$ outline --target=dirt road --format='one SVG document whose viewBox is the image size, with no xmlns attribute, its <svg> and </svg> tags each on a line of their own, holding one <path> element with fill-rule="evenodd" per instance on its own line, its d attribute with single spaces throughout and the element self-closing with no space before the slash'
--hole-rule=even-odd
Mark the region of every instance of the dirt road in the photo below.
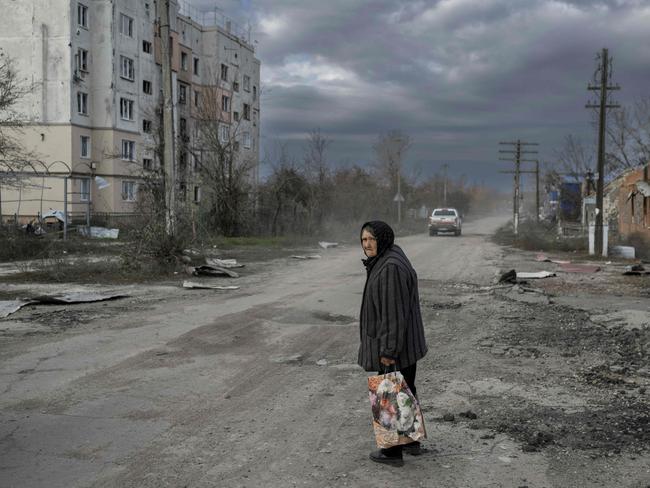
<svg viewBox="0 0 650 488">
<path fill-rule="evenodd" d="M 514 255 L 487 241 L 499 218 L 466 224 L 463 237 L 418 235 L 398 240 L 417 269 L 430 354 L 418 365 L 418 388 L 430 437 L 423 456 L 407 458 L 403 469 L 372 464 L 367 453 L 374 448 L 364 372 L 355 364 L 358 344 L 358 311 L 365 274 L 357 247 L 321 250 L 322 259 L 301 261 L 285 258 L 245 268 L 237 292 L 187 290 L 166 286 L 130 289 L 131 299 L 71 307 L 26 308 L 0 322 L 0 487 L 373 487 L 382 486 L 489 487 L 650 486 L 648 402 L 645 386 L 647 326 L 625 337 L 627 349 L 641 348 L 620 370 L 606 370 L 622 382 L 607 382 L 603 371 L 585 369 L 611 353 L 603 345 L 617 329 L 597 325 L 576 301 L 549 303 L 544 293 L 523 300 L 494 285 L 500 269 L 513 264 Z M 599 316 L 616 313 L 616 307 L 648 313 L 647 301 L 632 293 L 615 306 L 600 305 Z M 599 331 L 597 343 L 581 349 L 592 328 Z"/>
</svg>

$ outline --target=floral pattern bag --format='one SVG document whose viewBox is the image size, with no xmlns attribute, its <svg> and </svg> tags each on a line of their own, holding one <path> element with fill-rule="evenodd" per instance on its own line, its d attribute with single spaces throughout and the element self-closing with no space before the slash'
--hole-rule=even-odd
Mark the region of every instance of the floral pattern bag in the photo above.
<svg viewBox="0 0 650 488">
<path fill-rule="evenodd" d="M 398 371 L 390 373 L 368 377 L 368 383 L 369 395 L 373 417 L 373 425 L 377 446 L 382 449 L 426 439 L 426 433 L 423 417 L 419 403 L 409 388 L 401 373 Z"/>
</svg>

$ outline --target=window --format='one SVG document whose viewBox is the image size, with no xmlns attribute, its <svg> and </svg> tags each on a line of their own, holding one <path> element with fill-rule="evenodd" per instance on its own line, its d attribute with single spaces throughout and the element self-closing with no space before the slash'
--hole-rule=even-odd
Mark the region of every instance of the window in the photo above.
<svg viewBox="0 0 650 488">
<path fill-rule="evenodd" d="M 193 58 L 193 71 L 194 75 L 199 75 L 199 58 L 195 58 L 197 57 Z"/>
<path fill-rule="evenodd" d="M 142 129 L 144 133 L 151 133 L 152 126 L 152 122 L 149 120 L 143 119 L 142 122 Z"/>
<path fill-rule="evenodd" d="M 132 121 L 133 119 L 133 110 L 134 104 L 133 100 L 131 100 L 124 98 L 120 98 L 120 115 L 123 120 L 127 120 Z"/>
<path fill-rule="evenodd" d="M 194 91 L 194 104 L 197 108 L 199 106 L 200 98 L 200 94 L 198 91 Z"/>
<path fill-rule="evenodd" d="M 151 81 L 147 80 L 143 80 L 143 92 L 146 94 L 152 94 L 152 86 Z"/>
<path fill-rule="evenodd" d="M 187 121 L 186 119 L 181 117 L 179 121 L 179 128 L 180 136 L 183 137 L 187 136 Z"/>
<path fill-rule="evenodd" d="M 251 148 L 251 137 L 250 132 L 244 132 L 243 135 L 243 144 L 244 148 L 249 149 Z"/>
<path fill-rule="evenodd" d="M 84 178 L 80 180 L 80 200 L 83 201 L 89 201 L 90 199 L 90 179 L 88 178 Z"/>
<path fill-rule="evenodd" d="M 238 111 L 234 111 L 233 113 L 233 117 L 234 121 L 239 121 L 239 113 Z"/>
<path fill-rule="evenodd" d="M 187 86 L 183 84 L 179 84 L 179 96 L 178 103 L 182 104 L 186 104 L 187 92 Z"/>
<path fill-rule="evenodd" d="M 221 125 L 220 128 L 220 139 L 221 143 L 227 143 L 229 139 L 230 133 L 229 131 L 230 127 L 226 125 Z"/>
<path fill-rule="evenodd" d="M 195 203 L 199 203 L 201 198 L 201 190 L 199 186 L 194 186 L 194 197 L 193 199 Z"/>
<path fill-rule="evenodd" d="M 239 92 L 239 82 L 237 81 L 233 81 L 233 91 L 238 92 Z"/>
<path fill-rule="evenodd" d="M 181 52 L 181 68 L 183 71 L 187 71 L 188 69 L 188 58 L 187 53 L 183 52 Z"/>
<path fill-rule="evenodd" d="M 199 173 L 201 168 L 201 162 L 198 156 L 194 155 L 193 158 L 193 170 L 195 173 Z"/>
<path fill-rule="evenodd" d="M 143 169 L 149 171 L 153 169 L 153 163 L 151 158 L 143 158 Z"/>
<path fill-rule="evenodd" d="M 257 98 L 257 88 L 254 84 L 253 86 L 253 100 L 255 101 Z"/>
<path fill-rule="evenodd" d="M 248 92 L 250 91 L 250 77 L 246 75 L 244 75 L 243 78 L 243 89 Z"/>
<path fill-rule="evenodd" d="M 231 111 L 230 110 L 230 98 L 227 96 L 223 95 L 222 98 L 222 111 L 227 112 Z"/>
<path fill-rule="evenodd" d="M 88 94 L 83 92 L 78 92 L 77 95 L 77 112 L 82 115 L 88 115 Z"/>
<path fill-rule="evenodd" d="M 133 81 L 134 79 L 134 60 L 125 56 L 120 56 L 120 76 L 128 80 Z"/>
<path fill-rule="evenodd" d="M 120 14 L 120 33 L 121 33 L 130 37 L 133 37 L 133 33 L 134 19 L 124 14 Z"/>
<path fill-rule="evenodd" d="M 228 66 L 224 64 L 221 64 L 221 80 L 228 81 Z"/>
<path fill-rule="evenodd" d="M 84 72 L 88 72 L 88 51 L 80 47 L 77 51 L 77 55 L 76 59 L 78 71 Z"/>
<path fill-rule="evenodd" d="M 131 201 L 131 202 L 136 200 L 136 182 L 134 181 L 122 180 L 122 200 L 125 201 Z"/>
<path fill-rule="evenodd" d="M 244 120 L 250 120 L 250 105 L 248 104 L 243 104 L 243 116 Z"/>
<path fill-rule="evenodd" d="M 91 137 L 82 135 L 81 137 L 80 135 L 80 157 L 83 158 L 90 158 L 90 138 Z"/>
<path fill-rule="evenodd" d="M 150 54 L 152 50 L 152 46 L 151 42 L 147 41 L 148 40 L 143 40 L 142 45 L 142 49 L 144 53 L 146 53 Z"/>
<path fill-rule="evenodd" d="M 121 159 L 128 161 L 135 161 L 135 142 L 128 140 L 122 140 L 122 148 Z"/>
<path fill-rule="evenodd" d="M 87 28 L 88 28 L 88 7 L 80 3 L 78 3 L 77 8 L 77 24 L 82 27 Z"/>
</svg>

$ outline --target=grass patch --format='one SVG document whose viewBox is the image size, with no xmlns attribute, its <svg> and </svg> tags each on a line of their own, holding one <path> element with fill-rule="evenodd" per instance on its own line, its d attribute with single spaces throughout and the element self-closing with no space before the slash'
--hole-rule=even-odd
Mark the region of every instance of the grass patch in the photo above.
<svg viewBox="0 0 650 488">
<path fill-rule="evenodd" d="M 175 266 L 166 266 L 153 259 L 143 261 L 137 266 L 127 266 L 121 258 L 115 258 L 96 262 L 79 261 L 73 262 L 62 259 L 45 259 L 37 270 L 25 271 L 2 277 L 5 283 L 67 283 L 90 284 L 96 283 L 109 284 L 123 284 L 157 282 L 173 279 L 179 277 L 173 273 L 177 270 Z"/>
<path fill-rule="evenodd" d="M 6 262 L 35 259 L 52 259 L 66 255 L 93 255 L 97 254 L 108 255 L 117 255 L 121 253 L 125 243 L 118 241 L 91 240 L 73 234 L 65 241 L 54 236 L 30 236 L 19 230 L 5 228 L 0 231 L 0 262 Z"/>
<path fill-rule="evenodd" d="M 562 237 L 557 235 L 556 225 L 543 222 L 524 221 L 519 224 L 518 235 L 515 235 L 512 222 L 509 222 L 496 230 L 492 237 L 493 242 L 502 245 L 510 246 L 532 251 L 558 251 L 562 252 L 581 251 L 586 251 L 588 243 L 586 237 Z"/>
</svg>

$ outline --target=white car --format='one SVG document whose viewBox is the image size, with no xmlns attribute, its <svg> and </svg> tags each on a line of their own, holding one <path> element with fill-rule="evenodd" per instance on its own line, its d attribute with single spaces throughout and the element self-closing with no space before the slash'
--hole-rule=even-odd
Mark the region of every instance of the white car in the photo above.
<svg viewBox="0 0 650 488">
<path fill-rule="evenodd" d="M 462 219 L 460 213 L 454 208 L 440 208 L 434 209 L 429 219 L 429 235 L 432 236 L 437 235 L 438 232 L 453 232 L 456 236 L 460 236 L 462 231 Z"/>
</svg>

